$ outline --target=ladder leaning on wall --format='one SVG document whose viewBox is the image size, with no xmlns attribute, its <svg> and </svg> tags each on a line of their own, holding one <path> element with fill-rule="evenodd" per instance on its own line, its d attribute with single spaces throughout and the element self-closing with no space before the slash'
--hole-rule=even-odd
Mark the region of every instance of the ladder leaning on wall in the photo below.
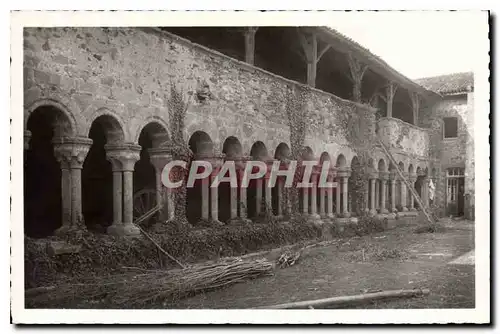
<svg viewBox="0 0 500 334">
<path fill-rule="evenodd" d="M 397 163 L 392 155 L 389 150 L 377 134 L 376 137 L 378 143 L 382 148 L 385 154 L 389 159 L 396 170 L 400 179 L 404 182 L 407 188 L 409 189 L 413 196 L 417 201 L 419 208 L 424 214 L 427 220 L 430 224 L 434 224 L 434 220 L 427 210 L 426 206 L 423 203 L 420 197 L 414 188 L 404 176 Z"/>
</svg>

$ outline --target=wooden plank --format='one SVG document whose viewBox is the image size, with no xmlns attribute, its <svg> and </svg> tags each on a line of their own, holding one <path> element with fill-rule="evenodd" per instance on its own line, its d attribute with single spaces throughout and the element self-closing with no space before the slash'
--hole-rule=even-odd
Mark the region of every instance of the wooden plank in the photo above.
<svg viewBox="0 0 500 334">
<path fill-rule="evenodd" d="M 257 307 L 257 309 L 289 309 L 322 308 L 335 306 L 339 306 L 345 304 L 365 302 L 372 302 L 370 301 L 391 298 L 407 298 L 427 295 L 431 292 L 427 289 L 413 289 L 409 290 L 393 290 L 349 296 L 341 296 L 322 299 L 297 302 L 261 307 Z"/>
</svg>

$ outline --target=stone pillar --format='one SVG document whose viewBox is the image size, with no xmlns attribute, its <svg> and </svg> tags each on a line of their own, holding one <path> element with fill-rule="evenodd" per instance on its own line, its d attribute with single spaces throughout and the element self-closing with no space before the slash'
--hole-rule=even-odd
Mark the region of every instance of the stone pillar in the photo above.
<svg viewBox="0 0 500 334">
<path fill-rule="evenodd" d="M 387 184 L 388 174 L 385 172 L 380 172 L 380 184 L 381 188 L 380 195 L 380 213 L 384 214 L 389 212 L 388 211 L 386 207 L 386 200 Z"/>
<path fill-rule="evenodd" d="M 402 180 L 400 180 L 401 186 L 401 194 L 400 194 L 402 210 L 403 212 L 407 212 L 408 211 L 407 204 L 407 193 L 408 191 L 405 182 Z M 408 179 L 407 173 L 402 175 L 407 179 Z"/>
<path fill-rule="evenodd" d="M 415 200 L 412 192 L 410 190 L 409 192 L 409 197 L 410 201 L 409 206 L 409 211 L 416 211 L 414 203 Z M 409 182 L 412 186 L 414 189 L 414 184 L 416 181 L 416 175 L 410 175 L 409 178 Z"/>
<path fill-rule="evenodd" d="M 255 180 L 255 184 L 256 190 L 255 188 L 256 198 L 256 215 L 259 215 L 262 211 L 262 192 L 263 182 L 262 178 L 260 178 Z"/>
<path fill-rule="evenodd" d="M 123 210 L 122 206 L 123 198 L 123 177 L 122 173 L 121 166 L 116 166 L 116 164 L 112 164 L 113 184 L 113 225 L 119 225 L 123 222 L 123 218 L 122 214 Z"/>
<path fill-rule="evenodd" d="M 327 217 L 330 218 L 334 218 L 333 209 L 333 188 L 328 188 L 326 189 L 327 193 Z M 333 171 L 330 171 L 329 175 L 328 176 L 328 182 L 333 182 L 334 180 L 334 176 Z"/>
<path fill-rule="evenodd" d="M 128 235 L 136 235 L 140 234 L 139 228 L 133 224 L 133 179 L 134 165 L 140 158 L 141 146 L 132 144 L 109 144 L 105 146 L 107 159 L 111 162 L 113 173 L 113 195 L 114 215 L 113 224 L 106 229 L 109 234 L 121 236 Z M 123 180 L 120 187 L 120 179 Z"/>
<path fill-rule="evenodd" d="M 380 206 L 380 179 L 376 178 L 375 187 L 375 209 L 378 213 L 379 212 Z"/>
<path fill-rule="evenodd" d="M 391 203 L 390 212 L 392 213 L 396 211 L 396 195 L 395 197 L 396 191 L 396 175 L 393 173 L 391 173 L 390 180 L 390 194 L 391 198 L 390 205 Z"/>
<path fill-rule="evenodd" d="M 266 162 L 267 166 L 267 171 L 264 177 L 263 185 L 264 185 L 266 210 L 270 210 L 266 212 L 273 213 L 272 208 L 272 189 L 269 184 L 270 180 L 270 172 L 272 167 L 273 161 L 274 160 L 270 160 Z"/>
<path fill-rule="evenodd" d="M 84 229 L 82 209 L 82 200 L 81 171 L 85 159 L 92 144 L 92 140 L 87 138 L 80 138 L 58 137 L 52 141 L 54 145 L 54 154 L 61 165 L 62 173 L 62 206 L 63 226 L 55 232 L 59 234 L 66 232 L 70 229 Z"/>
<path fill-rule="evenodd" d="M 370 178 L 370 213 L 375 214 L 377 213 L 375 201 L 376 197 L 376 183 L 377 179 L 372 176 L 372 178 Z"/>
<path fill-rule="evenodd" d="M 201 193 L 202 197 L 201 210 L 201 219 L 206 220 L 210 219 L 209 218 L 209 203 L 210 199 L 209 190 L 209 177 L 207 177 L 201 180 Z"/>
<path fill-rule="evenodd" d="M 210 187 L 210 203 L 211 201 L 210 216 L 211 220 L 217 222 L 219 221 L 218 216 L 218 187 Z M 215 175 L 218 171 L 218 169 L 214 169 L 212 174 L 210 177 L 210 184 L 213 184 L 212 183 L 217 176 Z"/>
<path fill-rule="evenodd" d="M 370 209 L 369 197 L 370 193 L 370 180 L 368 176 L 369 175 L 366 175 L 364 181 L 365 179 L 366 189 L 364 192 L 364 199 L 365 207 L 364 211 L 367 213 L 369 213 Z"/>
<path fill-rule="evenodd" d="M 160 215 L 161 219 L 171 220 L 174 218 L 173 211 L 173 202 L 171 189 L 164 186 L 162 180 L 162 173 L 164 168 L 166 164 L 172 161 L 172 157 L 170 153 L 167 149 L 163 148 L 153 148 L 148 150 L 151 162 L 155 169 L 156 181 L 156 204 L 160 206 Z"/>
<path fill-rule="evenodd" d="M 349 218 L 351 214 L 350 213 L 348 210 L 348 177 L 342 177 L 342 194 L 343 199 L 342 208 L 342 216 L 346 218 Z"/>
<path fill-rule="evenodd" d="M 317 212 L 317 194 L 318 178 L 319 176 L 316 167 L 313 171 L 311 179 L 312 187 L 310 188 L 311 190 L 311 218 L 317 219 L 321 218 L 320 217 Z"/>
<path fill-rule="evenodd" d="M 244 220 L 247 220 L 247 189 L 248 188 L 240 186 L 242 185 L 243 176 L 245 168 L 245 160 L 241 159 L 243 160 L 235 166 L 237 167 L 237 172 L 239 176 L 238 178 L 239 192 L 239 217 Z"/>
<path fill-rule="evenodd" d="M 336 181 L 337 182 L 336 189 L 336 213 L 337 217 L 340 217 L 341 213 L 341 185 L 340 178 L 341 177 L 337 176 Z"/>
<path fill-rule="evenodd" d="M 325 217 L 326 215 L 326 198 L 327 188 L 322 188 L 324 187 L 318 189 L 320 189 L 320 199 L 319 210 L 319 214 L 321 217 Z"/>
<path fill-rule="evenodd" d="M 238 217 L 238 187 L 231 187 L 231 183 L 230 186 L 230 219 L 234 219 Z"/>
</svg>

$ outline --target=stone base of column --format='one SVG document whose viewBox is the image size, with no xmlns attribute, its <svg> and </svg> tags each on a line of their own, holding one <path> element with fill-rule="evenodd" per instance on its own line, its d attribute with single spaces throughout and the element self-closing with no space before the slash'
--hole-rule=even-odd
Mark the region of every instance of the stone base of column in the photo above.
<svg viewBox="0 0 500 334">
<path fill-rule="evenodd" d="M 404 207 L 402 208 L 402 212 L 407 212 L 408 210 L 408 208 Z"/>
<path fill-rule="evenodd" d="M 372 217 L 377 215 L 377 211 L 376 209 L 372 209 L 369 211 L 369 215 L 372 216 Z"/>
<path fill-rule="evenodd" d="M 314 214 L 308 214 L 308 217 L 311 219 L 317 220 L 321 219 L 320 215 L 316 213 Z"/>
<path fill-rule="evenodd" d="M 107 234 L 113 235 L 116 236 L 135 236 L 140 235 L 140 231 L 139 228 L 132 224 L 113 224 L 107 228 Z"/>
<path fill-rule="evenodd" d="M 345 213 L 343 213 L 341 214 L 343 218 L 350 218 L 351 217 L 351 213 L 347 212 Z"/>
<path fill-rule="evenodd" d="M 56 236 L 60 236 L 65 235 L 69 233 L 81 232 L 85 232 L 86 231 L 86 227 L 84 225 L 83 229 L 81 226 L 73 225 L 63 225 L 54 232 L 55 237 Z"/>
<path fill-rule="evenodd" d="M 380 208 L 379 213 L 383 214 L 387 214 L 390 212 L 386 209 L 381 209 Z"/>
<path fill-rule="evenodd" d="M 210 224 L 214 225 L 215 226 L 223 226 L 226 225 L 222 222 L 218 220 L 210 219 Z"/>
</svg>

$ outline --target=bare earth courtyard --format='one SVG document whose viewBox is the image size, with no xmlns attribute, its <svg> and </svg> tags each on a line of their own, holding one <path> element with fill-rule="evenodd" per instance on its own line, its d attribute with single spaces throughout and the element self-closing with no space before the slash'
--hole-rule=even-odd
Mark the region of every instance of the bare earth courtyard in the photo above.
<svg viewBox="0 0 500 334">
<path fill-rule="evenodd" d="M 434 233 L 411 233 L 415 228 L 414 223 L 400 226 L 392 230 L 361 237 L 341 239 L 329 246 L 313 248 L 301 258 L 299 263 L 288 268 L 277 269 L 274 276 L 262 278 L 232 286 L 225 289 L 195 296 L 170 306 L 176 308 L 250 308 L 306 300 L 311 300 L 343 295 L 354 295 L 382 290 L 425 288 L 430 289 L 430 294 L 421 298 L 401 299 L 354 306 L 364 308 L 474 308 L 475 291 L 474 276 L 474 262 L 469 253 L 474 249 L 474 223 L 466 220 L 450 220 L 445 224 L 446 231 Z M 272 252 L 267 257 L 272 260 L 278 255 Z M 363 262 L 363 248 L 366 256 Z"/>
</svg>

